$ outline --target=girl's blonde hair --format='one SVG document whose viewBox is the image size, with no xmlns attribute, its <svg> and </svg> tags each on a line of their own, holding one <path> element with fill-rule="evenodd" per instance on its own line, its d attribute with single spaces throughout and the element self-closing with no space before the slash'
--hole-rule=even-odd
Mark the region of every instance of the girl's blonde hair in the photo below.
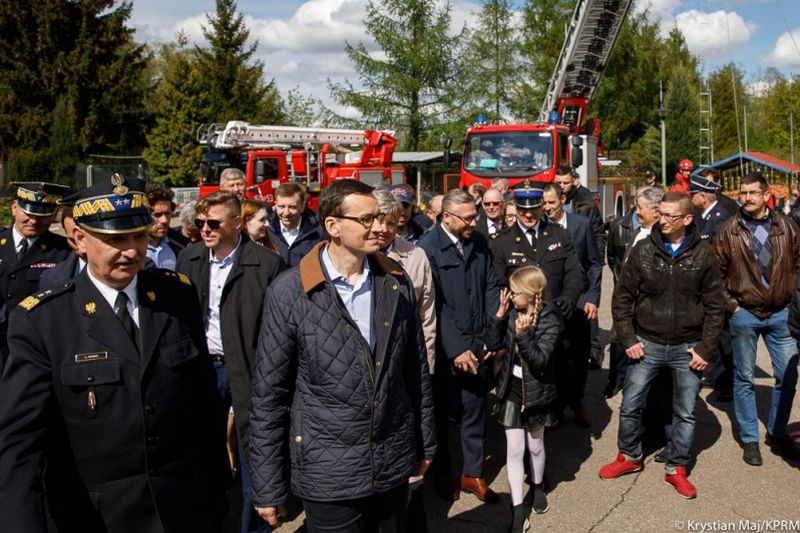
<svg viewBox="0 0 800 533">
<path fill-rule="evenodd" d="M 533 266 L 527 266 L 514 271 L 509 278 L 509 285 L 512 283 L 519 288 L 519 292 L 529 298 L 532 302 L 533 311 L 531 328 L 534 329 L 538 323 L 539 317 L 544 304 L 543 296 L 547 285 L 546 277 L 540 268 Z"/>
</svg>

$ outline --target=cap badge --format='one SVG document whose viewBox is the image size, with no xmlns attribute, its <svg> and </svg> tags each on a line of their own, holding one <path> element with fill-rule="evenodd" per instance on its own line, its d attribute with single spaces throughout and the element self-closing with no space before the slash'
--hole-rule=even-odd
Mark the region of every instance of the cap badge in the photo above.
<svg viewBox="0 0 800 533">
<path fill-rule="evenodd" d="M 125 183 L 124 179 L 121 175 L 114 173 L 111 178 L 112 184 L 116 186 L 113 191 L 115 195 L 119 196 L 123 196 L 127 194 L 129 189 L 123 184 Z"/>
</svg>

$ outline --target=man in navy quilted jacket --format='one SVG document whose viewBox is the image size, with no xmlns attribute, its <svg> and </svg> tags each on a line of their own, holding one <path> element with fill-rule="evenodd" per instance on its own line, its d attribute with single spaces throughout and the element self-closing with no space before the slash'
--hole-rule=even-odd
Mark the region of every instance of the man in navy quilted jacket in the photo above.
<svg viewBox="0 0 800 533">
<path fill-rule="evenodd" d="M 315 246 L 299 263 L 279 276 L 267 291 L 254 371 L 251 407 L 250 449 L 253 503 L 261 516 L 273 526 L 280 525 L 289 491 L 303 500 L 308 532 L 405 532 L 408 477 L 424 474 L 437 450 L 432 395 L 424 339 L 416 308 L 413 286 L 399 265 L 379 252 L 379 231 L 383 217 L 368 185 L 344 178 L 327 187 L 320 196 L 318 216 L 327 240 Z"/>
</svg>

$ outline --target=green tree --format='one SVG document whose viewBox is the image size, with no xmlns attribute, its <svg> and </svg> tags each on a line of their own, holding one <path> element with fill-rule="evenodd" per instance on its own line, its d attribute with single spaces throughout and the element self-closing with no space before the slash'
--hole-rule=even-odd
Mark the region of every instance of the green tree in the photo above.
<svg viewBox="0 0 800 533">
<path fill-rule="evenodd" d="M 681 159 L 688 158 L 695 162 L 698 162 L 700 141 L 700 123 L 699 88 L 695 79 L 695 74 L 687 67 L 675 67 L 667 87 L 665 99 L 665 105 L 669 112 L 666 121 L 667 177 L 672 176 L 677 170 L 678 164 Z"/>
<path fill-rule="evenodd" d="M 712 95 L 712 132 L 716 159 L 724 158 L 744 149 L 743 106 L 747 104 L 747 97 L 742 80 L 744 75 L 732 62 L 709 74 L 708 84 Z"/>
<path fill-rule="evenodd" d="M 148 60 L 144 47 L 133 41 L 133 30 L 125 24 L 131 13 L 131 3 L 110 0 L 90 0 L 78 2 L 62 0 L 44 0 L 36 3 L 0 0 L 0 72 L 4 73 L 0 101 L 0 148 L 10 153 L 16 148 L 38 151 L 46 150 L 53 128 L 53 116 L 64 116 L 63 112 L 53 113 L 58 100 L 63 97 L 71 131 L 82 152 L 118 152 L 137 149 L 143 145 L 143 130 L 147 119 L 142 102 L 148 87 L 142 74 Z"/>
<path fill-rule="evenodd" d="M 515 93 L 510 107 L 517 118 L 524 121 L 538 121 L 539 113 L 564 42 L 566 25 L 571 18 L 575 5 L 575 0 L 527 0 L 522 9 L 521 38 L 518 49 L 522 63 L 520 71 L 525 73 L 526 78 Z"/>
<path fill-rule="evenodd" d="M 72 130 L 72 126 L 66 103 L 66 99 L 62 97 L 57 102 L 52 114 L 51 126 L 51 133 L 47 155 L 49 171 L 47 175 L 48 179 L 54 182 L 72 186 L 74 182 L 75 173 L 79 160 L 79 148 Z"/>
<path fill-rule="evenodd" d="M 201 157 L 203 149 L 196 141 L 196 130 L 199 125 L 209 119 L 206 114 L 209 104 L 209 95 L 205 89 L 205 77 L 198 67 L 191 50 L 186 49 L 188 39 L 181 33 L 176 42 L 160 47 L 159 56 L 161 77 L 151 103 L 156 120 L 155 126 L 147 134 L 148 148 L 143 152 L 150 174 L 155 181 L 163 182 L 168 181 L 175 185 L 194 185 L 197 181 L 197 164 Z"/>
<path fill-rule="evenodd" d="M 343 106 L 355 108 L 363 117 L 362 126 L 395 129 L 404 139 L 405 150 L 418 150 L 430 129 L 445 117 L 451 117 L 452 97 L 448 90 L 448 83 L 456 79 L 459 67 L 455 59 L 461 34 L 454 37 L 448 36 L 450 21 L 450 1 L 439 9 L 435 0 L 385 0 L 377 3 L 371 0 L 367 6 L 365 20 L 366 31 L 374 40 L 386 58 L 375 57 L 364 43 L 346 44 L 345 51 L 358 72 L 361 88 L 356 88 L 349 79 L 342 83 L 329 83 L 334 101 Z"/>
<path fill-rule="evenodd" d="M 207 15 L 207 25 L 203 26 L 203 34 L 209 44 L 207 48 L 197 47 L 196 52 L 208 97 L 207 117 L 210 122 L 226 122 L 232 120 L 239 120 L 263 124 L 279 123 L 283 117 L 279 93 L 273 80 L 265 83 L 263 62 L 253 59 L 257 48 L 257 42 L 248 44 L 249 32 L 242 15 L 237 12 L 236 0 L 216 0 L 216 13 Z"/>
<path fill-rule="evenodd" d="M 460 95 L 462 103 L 459 107 L 462 117 L 469 118 L 480 112 L 488 113 L 488 119 L 491 124 L 509 118 L 509 105 L 522 84 L 521 68 L 519 63 L 518 42 L 520 36 L 511 14 L 511 4 L 509 0 L 486 0 L 478 17 L 477 27 L 466 31 L 467 44 L 464 56 L 463 75 L 458 85 L 463 91 Z"/>
</svg>

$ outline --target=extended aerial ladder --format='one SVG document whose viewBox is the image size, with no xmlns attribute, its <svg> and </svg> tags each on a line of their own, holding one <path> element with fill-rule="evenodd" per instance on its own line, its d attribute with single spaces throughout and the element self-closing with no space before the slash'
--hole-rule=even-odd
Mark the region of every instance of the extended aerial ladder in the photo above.
<svg viewBox="0 0 800 533">
<path fill-rule="evenodd" d="M 557 111 L 562 124 L 569 126 L 572 133 L 577 133 L 583 125 L 587 109 L 604 73 L 620 30 L 631 5 L 631 0 L 578 0 L 571 21 L 566 29 L 565 40 L 545 97 L 540 113 L 540 121 L 547 122 L 552 111 Z"/>
</svg>

